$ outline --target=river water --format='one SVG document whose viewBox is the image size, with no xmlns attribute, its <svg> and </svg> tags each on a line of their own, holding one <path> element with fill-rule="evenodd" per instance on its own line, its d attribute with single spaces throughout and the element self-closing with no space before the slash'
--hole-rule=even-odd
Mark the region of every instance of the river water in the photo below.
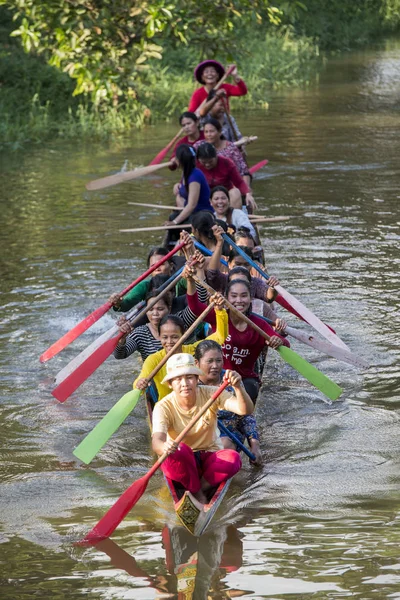
<svg viewBox="0 0 400 600">
<path fill-rule="evenodd" d="M 262 434 L 265 466 L 257 471 L 247 464 L 234 481 L 209 533 L 199 543 L 177 527 L 170 498 L 160 475 L 153 478 L 144 497 L 113 535 L 112 541 L 95 548 L 82 549 L 74 545 L 130 484 L 153 464 L 144 406 L 140 405 L 89 467 L 80 464 L 71 453 L 74 447 L 115 402 L 128 390 L 139 363 L 134 359 L 116 362 L 112 357 L 63 405 L 50 396 L 55 374 L 114 321 L 109 314 L 46 365 L 39 364 L 39 354 L 144 269 L 147 249 L 161 241 L 162 232 L 132 234 L 120 233 L 119 228 L 162 224 L 168 212 L 129 206 L 129 201 L 171 204 L 171 186 L 176 177 L 168 172 L 96 193 L 85 192 L 85 182 L 120 169 L 126 160 L 131 165 L 147 164 L 176 131 L 176 125 L 155 127 L 107 144 L 56 141 L 18 153 L 2 155 L 1 299 L 0 446 L 2 455 L 0 481 L 0 558 L 2 565 L 1 598 L 15 600 L 30 598 L 118 598 L 129 599 L 176 598 L 313 598 L 400 599 L 400 444 L 399 349 L 400 175 L 399 171 L 400 45 L 390 41 L 384 48 L 330 59 L 318 82 L 306 89 L 284 90 L 269 97 L 270 110 L 237 115 L 244 134 L 257 134 L 261 140 L 248 149 L 251 164 L 268 157 L 269 165 L 258 174 L 253 188 L 262 213 L 291 216 L 291 221 L 264 226 L 261 231 L 269 272 L 279 275 L 281 283 L 336 330 L 349 347 L 372 365 L 364 370 L 333 360 L 295 341 L 291 346 L 344 389 L 340 401 L 329 402 L 276 355 L 269 357 L 257 415 Z M 291 317 L 290 324 L 305 328 Z"/>
</svg>

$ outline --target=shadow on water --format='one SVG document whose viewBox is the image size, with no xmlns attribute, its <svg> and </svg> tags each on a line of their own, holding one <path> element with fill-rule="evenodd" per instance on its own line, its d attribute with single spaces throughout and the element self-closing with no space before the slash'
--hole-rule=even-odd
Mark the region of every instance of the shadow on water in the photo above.
<svg viewBox="0 0 400 600">
<path fill-rule="evenodd" d="M 174 175 L 168 172 L 96 193 L 84 192 L 84 182 L 119 170 L 127 159 L 130 165 L 147 164 L 176 131 L 174 125 L 143 130 L 131 138 L 102 145 L 56 141 L 40 149 L 3 157 L 2 184 L 0 361 L 0 509 L 1 598 L 19 600 L 32 596 L 55 598 L 179 598 L 301 598 L 400 598 L 399 542 L 399 325 L 400 199 L 398 118 L 400 69 L 400 46 L 392 44 L 385 49 L 352 54 L 331 60 L 315 88 L 280 91 L 270 98 L 270 112 L 254 111 L 238 116 L 244 134 L 257 133 L 261 142 L 248 148 L 251 163 L 269 157 L 269 166 L 258 173 L 254 188 L 260 211 L 272 216 L 288 214 L 292 220 L 261 227 L 269 272 L 278 274 L 286 287 L 335 329 L 352 350 L 372 365 L 365 371 L 335 361 L 295 341 L 292 347 L 345 390 L 339 401 L 329 402 L 276 355 L 269 356 L 257 415 L 262 435 L 265 466 L 256 472 L 247 463 L 232 485 L 209 534 L 198 541 L 177 527 L 170 497 L 159 474 L 150 483 L 146 495 L 108 543 L 96 548 L 78 549 L 73 545 L 103 514 L 128 485 L 153 464 L 145 408 L 140 404 L 89 467 L 79 464 L 71 450 L 129 387 L 139 364 L 135 358 L 117 362 L 110 358 L 63 406 L 50 396 L 55 374 L 115 321 L 110 313 L 49 363 L 41 365 L 37 358 L 51 344 L 143 269 L 148 246 L 160 244 L 158 232 L 133 237 L 118 230 L 126 226 L 162 224 L 165 215 L 127 205 L 129 200 L 170 204 Z"/>
</svg>

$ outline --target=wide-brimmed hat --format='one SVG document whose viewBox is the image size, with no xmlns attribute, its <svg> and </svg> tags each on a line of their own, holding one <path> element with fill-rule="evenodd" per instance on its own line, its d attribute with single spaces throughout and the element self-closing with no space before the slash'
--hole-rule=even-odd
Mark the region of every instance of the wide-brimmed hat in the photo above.
<svg viewBox="0 0 400 600">
<path fill-rule="evenodd" d="M 191 354 L 183 353 L 179 353 L 174 355 L 169 358 L 166 364 L 167 375 L 163 378 L 162 383 L 163 384 L 167 382 L 176 377 L 180 377 L 183 375 L 189 375 L 191 374 L 200 376 L 204 375 L 203 371 L 196 366 L 194 358 Z"/>
<path fill-rule="evenodd" d="M 225 69 L 222 64 L 215 60 L 207 60 L 202 62 L 197 65 L 194 71 L 194 77 L 199 83 L 203 83 L 201 78 L 203 70 L 208 66 L 213 66 L 216 70 L 219 76 L 220 80 L 225 73 Z"/>
</svg>

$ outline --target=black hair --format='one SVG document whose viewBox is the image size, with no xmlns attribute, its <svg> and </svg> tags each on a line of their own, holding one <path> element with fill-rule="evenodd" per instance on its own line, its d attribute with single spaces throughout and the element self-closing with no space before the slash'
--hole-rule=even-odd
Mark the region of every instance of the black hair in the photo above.
<svg viewBox="0 0 400 600">
<path fill-rule="evenodd" d="M 150 259 L 155 255 L 166 256 L 169 252 L 169 250 L 164 247 L 157 247 L 151 249 L 147 257 L 147 266 L 151 265 L 150 264 Z"/>
<path fill-rule="evenodd" d="M 228 261 L 229 263 L 236 257 L 241 255 L 236 249 L 232 248 L 231 249 L 228 256 Z M 248 255 L 250 259 L 254 259 L 252 250 L 246 247 L 241 247 L 241 251 Z"/>
<path fill-rule="evenodd" d="M 177 147 L 176 153 L 176 157 L 180 164 L 183 171 L 183 181 L 188 195 L 189 193 L 189 187 L 188 180 L 192 172 L 196 166 L 196 154 L 193 148 L 186 144 L 182 144 Z"/>
<path fill-rule="evenodd" d="M 185 331 L 185 325 L 183 320 L 179 316 L 172 314 L 168 314 L 163 317 L 160 322 L 158 326 L 158 331 L 160 334 L 160 330 L 163 325 L 169 322 L 173 322 L 176 326 L 180 328 L 182 336 Z"/>
<path fill-rule="evenodd" d="M 244 280 L 242 280 L 234 279 L 229 281 L 226 287 L 225 297 L 226 296 L 227 297 L 233 285 L 237 284 L 241 284 L 245 286 L 249 294 L 251 300 L 251 285 L 248 281 Z M 250 300 L 250 304 L 249 307 L 244 314 L 249 315 L 252 311 L 252 304 Z"/>
<path fill-rule="evenodd" d="M 226 187 L 225 187 L 221 185 L 213 187 L 210 193 L 210 201 L 215 193 L 219 191 L 223 192 L 227 197 L 229 202 L 230 199 L 229 194 L 229 192 Z"/>
<path fill-rule="evenodd" d="M 249 283 L 251 283 L 251 276 L 249 271 L 246 267 L 237 266 L 230 270 L 228 274 L 228 283 L 231 279 L 235 279 L 235 275 L 240 274 L 246 275 L 245 276 Z"/>
<path fill-rule="evenodd" d="M 236 232 L 234 236 L 234 240 L 237 242 L 240 239 L 248 239 L 254 242 L 255 247 L 256 243 L 254 238 L 251 234 L 249 229 L 245 227 L 240 227 Z"/>
<path fill-rule="evenodd" d="M 228 226 L 226 222 L 220 219 L 215 219 L 215 224 L 219 225 L 224 231 L 226 234 L 228 231 Z M 224 251 L 223 254 L 225 254 Z"/>
<path fill-rule="evenodd" d="M 150 291 L 149 290 L 145 297 L 145 301 L 146 303 L 150 300 L 158 296 L 160 292 L 156 289 L 154 289 Z M 163 301 L 170 311 L 171 307 L 171 303 L 168 300 L 168 295 L 164 295 L 159 301 Z"/>
<path fill-rule="evenodd" d="M 203 125 L 203 130 L 205 126 L 205 125 L 210 124 L 217 129 L 218 133 L 222 131 L 222 126 L 220 122 L 216 119 L 210 116 L 209 116 L 204 120 Z"/>
<path fill-rule="evenodd" d="M 192 216 L 191 223 L 193 229 L 197 230 L 200 234 L 206 238 L 216 242 L 216 239 L 212 230 L 212 228 L 216 223 L 215 219 L 212 213 L 208 211 L 199 211 Z"/>
<path fill-rule="evenodd" d="M 217 153 L 215 147 L 211 144 L 207 142 L 200 144 L 197 150 L 197 159 L 210 159 L 215 158 L 217 157 Z"/>
<path fill-rule="evenodd" d="M 179 118 L 179 123 L 181 126 L 183 118 L 187 118 L 193 120 L 196 124 L 199 120 L 199 118 L 194 112 L 186 111 L 182 113 Z"/>
<path fill-rule="evenodd" d="M 207 352 L 211 350 L 218 350 L 221 354 L 222 355 L 222 349 L 221 347 L 216 341 L 207 339 L 200 342 L 196 347 L 194 357 L 197 361 L 200 361 Z"/>
<path fill-rule="evenodd" d="M 148 290 L 148 294 L 151 292 L 156 291 L 158 295 L 160 293 L 160 289 L 159 288 L 165 284 L 170 278 L 171 277 L 166 274 L 159 274 L 150 279 L 150 284 Z M 168 294 L 172 295 L 172 297 L 175 296 L 175 287 L 173 287 L 173 288 L 169 290 Z"/>
</svg>

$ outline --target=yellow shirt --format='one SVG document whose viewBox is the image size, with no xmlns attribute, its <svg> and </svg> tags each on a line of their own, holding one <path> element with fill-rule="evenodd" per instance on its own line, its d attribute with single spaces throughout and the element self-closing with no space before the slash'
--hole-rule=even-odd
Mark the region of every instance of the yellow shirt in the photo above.
<svg viewBox="0 0 400 600">
<path fill-rule="evenodd" d="M 153 433 L 163 433 L 167 434 L 167 440 L 176 439 L 177 437 L 211 397 L 218 388 L 213 386 L 198 386 L 196 390 L 196 403 L 194 407 L 188 411 L 184 410 L 178 403 L 174 392 L 170 393 L 157 403 L 154 408 L 153 417 Z M 210 451 L 216 451 L 223 448 L 220 438 L 217 423 L 217 413 L 219 409 L 224 409 L 226 400 L 233 398 L 231 393 L 224 390 L 208 410 L 193 427 L 184 438 L 183 442 L 195 451 L 203 450 Z"/>
<path fill-rule="evenodd" d="M 216 341 L 221 346 L 224 342 L 228 335 L 228 316 L 226 310 L 216 310 L 216 332 L 205 339 Z M 134 389 L 137 381 L 142 378 L 148 378 L 149 374 L 155 369 L 161 360 L 165 357 L 166 353 L 165 349 L 163 349 L 147 357 L 143 364 L 141 372 L 133 384 Z M 166 374 L 166 365 L 164 365 L 153 378 L 153 380 L 156 386 L 159 400 L 163 398 L 170 393 L 171 389 L 167 384 L 163 384 L 161 383 Z M 200 341 L 196 342 L 197 343 L 182 346 L 182 352 L 194 355 L 195 350 Z"/>
</svg>

